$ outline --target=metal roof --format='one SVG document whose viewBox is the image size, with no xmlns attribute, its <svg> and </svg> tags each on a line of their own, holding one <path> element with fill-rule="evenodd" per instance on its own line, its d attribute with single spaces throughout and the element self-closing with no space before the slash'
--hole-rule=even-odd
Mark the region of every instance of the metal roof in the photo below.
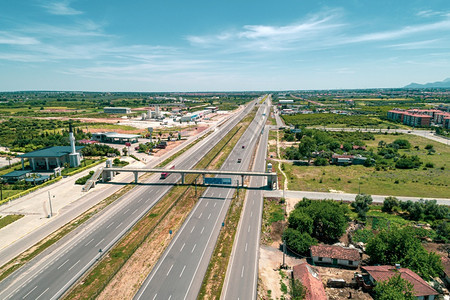
<svg viewBox="0 0 450 300">
<path fill-rule="evenodd" d="M 50 147 L 34 151 L 20 155 L 17 157 L 24 158 L 35 158 L 56 157 L 61 157 L 71 153 L 71 146 L 53 146 L 55 147 Z M 80 150 L 84 148 L 84 146 L 76 146 L 76 151 Z"/>
<path fill-rule="evenodd" d="M 25 175 L 31 172 L 31 170 L 16 170 L 11 172 L 10 172 L 1 176 L 2 177 L 6 178 L 15 177 L 19 177 L 23 175 Z"/>
<path fill-rule="evenodd" d="M 141 136 L 142 135 L 132 134 L 125 134 L 113 132 L 105 132 L 103 133 L 93 133 L 93 135 L 102 135 L 108 138 L 137 138 Z"/>
</svg>

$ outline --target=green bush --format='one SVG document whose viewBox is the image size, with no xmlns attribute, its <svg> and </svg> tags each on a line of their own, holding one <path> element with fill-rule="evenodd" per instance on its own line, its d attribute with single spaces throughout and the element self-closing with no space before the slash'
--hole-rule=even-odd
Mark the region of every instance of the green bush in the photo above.
<svg viewBox="0 0 450 300">
<path fill-rule="evenodd" d="M 299 233 L 301 232 L 292 228 L 286 228 L 286 229 L 283 234 L 283 238 L 286 242 L 286 244 L 289 248 L 290 249 L 296 253 L 303 255 L 304 255 L 308 254 L 310 246 L 317 244 L 317 240 L 313 238 L 307 233 Z"/>
</svg>

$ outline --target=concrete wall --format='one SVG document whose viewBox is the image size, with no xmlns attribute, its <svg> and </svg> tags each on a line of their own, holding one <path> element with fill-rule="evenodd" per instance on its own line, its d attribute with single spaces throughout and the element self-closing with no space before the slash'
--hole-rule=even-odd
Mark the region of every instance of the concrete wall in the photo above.
<svg viewBox="0 0 450 300">
<path fill-rule="evenodd" d="M 359 265 L 360 261 L 353 261 L 353 263 L 354 264 L 350 265 L 348 260 L 344 260 L 338 259 L 337 261 L 337 265 L 345 266 L 350 267 L 355 267 L 355 268 Z M 327 264 L 333 264 L 333 260 L 332 258 L 322 257 L 322 259 L 323 260 L 319 261 L 319 257 L 315 256 L 312 257 L 314 263 L 317 263 L 322 264 L 320 263 Z"/>
</svg>

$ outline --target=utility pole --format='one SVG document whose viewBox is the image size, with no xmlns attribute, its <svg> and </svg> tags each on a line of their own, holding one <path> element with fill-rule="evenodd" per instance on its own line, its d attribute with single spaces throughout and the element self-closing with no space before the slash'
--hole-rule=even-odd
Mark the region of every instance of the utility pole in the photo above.
<svg viewBox="0 0 450 300">
<path fill-rule="evenodd" d="M 50 212 L 50 217 L 52 217 L 52 207 L 51 200 L 50 191 L 48 191 L 49 202 Z"/>
</svg>

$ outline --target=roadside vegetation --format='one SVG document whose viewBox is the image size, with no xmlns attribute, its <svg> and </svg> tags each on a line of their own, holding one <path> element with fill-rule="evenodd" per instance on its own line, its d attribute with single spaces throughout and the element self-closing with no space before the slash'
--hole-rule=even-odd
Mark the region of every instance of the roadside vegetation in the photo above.
<svg viewBox="0 0 450 300">
<path fill-rule="evenodd" d="M 432 241 L 440 243 L 448 242 L 450 232 L 447 224 L 450 220 L 450 209 L 444 205 L 438 205 L 436 201 L 402 202 L 393 197 L 387 197 L 382 206 L 373 206 L 371 196 L 364 194 L 356 195 L 355 201 L 350 204 L 330 200 L 314 201 L 306 199 L 297 203 L 294 210 L 289 214 L 288 225 L 283 234 L 283 238 L 291 251 L 296 254 L 308 256 L 309 247 L 319 242 L 327 244 L 333 244 L 345 233 L 349 222 L 360 224 L 352 234 L 351 240 L 353 243 L 362 242 L 365 246 L 365 252 L 369 257 L 366 262 L 370 265 L 393 265 L 399 262 L 402 267 L 409 268 L 426 280 L 440 276 L 443 270 L 441 259 L 436 253 L 426 251 L 423 245 L 423 241 Z M 432 225 L 423 226 L 427 221 Z"/>
<path fill-rule="evenodd" d="M 14 215 L 0 216 L 0 229 L 7 226 L 8 225 L 25 216 L 20 214 L 18 215 Z"/>
</svg>

